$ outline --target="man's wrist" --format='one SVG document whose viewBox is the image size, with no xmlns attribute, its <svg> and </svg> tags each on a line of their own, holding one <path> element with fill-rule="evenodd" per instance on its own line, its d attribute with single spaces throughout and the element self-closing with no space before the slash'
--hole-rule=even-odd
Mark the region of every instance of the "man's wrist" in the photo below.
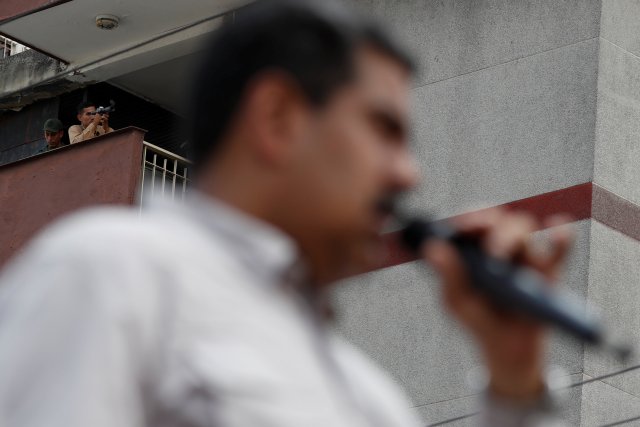
<svg viewBox="0 0 640 427">
<path fill-rule="evenodd" d="M 547 389 L 545 378 L 541 371 L 530 374 L 522 373 L 524 372 L 510 374 L 492 375 L 489 383 L 488 392 L 492 395 L 500 399 L 510 400 L 516 402 L 522 402 L 524 403 L 537 400 L 544 395 Z"/>
<path fill-rule="evenodd" d="M 478 365 L 467 372 L 467 382 L 471 391 L 481 393 L 491 400 L 518 407 L 527 407 L 547 398 L 552 395 L 555 402 L 563 397 L 562 391 L 568 387 L 570 379 L 567 373 L 561 368 L 555 365 L 546 368 L 538 373 L 528 381 L 521 381 L 523 371 L 507 376 L 503 379 L 498 379 L 494 374 L 490 374 L 487 365 Z"/>
<path fill-rule="evenodd" d="M 533 376 L 530 381 L 515 380 L 512 378 L 522 378 L 517 373 L 510 379 L 499 382 L 494 378 L 487 378 L 484 387 L 480 384 L 478 390 L 484 389 L 484 393 L 488 398 L 493 399 L 499 402 L 508 403 L 517 406 L 523 406 L 536 405 L 541 401 L 547 400 L 551 396 L 553 401 L 558 401 L 564 398 L 564 390 L 569 386 L 570 378 L 564 369 L 554 365 L 542 369 L 536 376 L 534 381 Z"/>
<path fill-rule="evenodd" d="M 531 337 L 526 343 L 521 343 L 516 340 L 487 348 L 484 354 L 488 373 L 488 388 L 491 393 L 505 399 L 524 402 L 535 400 L 544 393 L 546 383 L 544 353 L 545 343 L 542 334 Z"/>
<path fill-rule="evenodd" d="M 546 387 L 542 394 L 535 400 L 527 402 L 515 402 L 511 400 L 501 399 L 489 393 L 485 394 L 485 404 L 481 416 L 483 419 L 481 424 L 489 426 L 503 425 L 506 426 L 528 426 L 537 427 L 566 426 L 559 416 L 559 406 L 552 393 L 551 394 Z"/>
<path fill-rule="evenodd" d="M 545 363 L 542 352 L 532 352 L 532 353 L 520 355 L 522 357 L 504 357 L 496 356 L 491 358 L 487 358 L 488 377 L 489 381 L 488 388 L 489 392 L 498 397 L 511 400 L 525 402 L 538 399 L 543 393 L 546 387 L 546 380 L 544 370 Z"/>
</svg>

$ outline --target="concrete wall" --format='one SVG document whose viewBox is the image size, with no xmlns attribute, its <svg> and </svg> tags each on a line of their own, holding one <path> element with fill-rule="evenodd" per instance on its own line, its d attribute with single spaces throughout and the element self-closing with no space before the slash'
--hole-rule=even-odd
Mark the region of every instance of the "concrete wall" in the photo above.
<svg viewBox="0 0 640 427">
<path fill-rule="evenodd" d="M 590 302 L 606 313 L 610 327 L 622 337 L 640 342 L 640 224 L 637 218 L 640 207 L 640 37 L 640 0 L 603 0 L 599 57 L 597 115 L 594 172 L 594 183 L 625 200 L 624 204 L 602 216 L 601 221 L 617 226 L 624 232 L 617 231 L 597 221 L 592 222 L 588 293 Z M 626 419 L 640 417 L 640 370 L 627 373 L 583 386 L 582 405 L 582 426 L 594 426 L 617 422 Z M 594 350 L 586 350 L 584 361 L 584 373 L 587 378 L 603 375 L 640 363 L 638 355 L 624 365 Z"/>
<path fill-rule="evenodd" d="M 60 66 L 59 62 L 41 53 L 34 50 L 31 50 L 5 58 L 0 61 L 0 74 L 2 77 L 0 88 L 0 96 L 16 91 L 55 75 L 60 71 Z"/>
<path fill-rule="evenodd" d="M 65 66 L 58 61 L 35 50 L 29 50 L 0 60 L 0 110 L 8 109 L 18 110 L 39 100 L 46 100 L 60 94 L 82 86 L 82 84 L 65 78 L 58 78 L 51 82 L 47 81 L 60 73 Z"/>
<path fill-rule="evenodd" d="M 407 207 L 446 217 L 486 206 L 496 205 L 591 181 L 603 174 L 597 162 L 617 163 L 612 154 L 598 146 L 605 131 L 617 133 L 620 126 L 628 128 L 617 155 L 624 157 L 638 123 L 612 123 L 610 130 L 601 119 L 614 113 L 602 110 L 603 66 L 609 73 L 633 73 L 634 60 L 604 46 L 602 37 L 619 32 L 629 47 L 640 49 L 631 16 L 624 29 L 608 12 L 629 13 L 640 1 L 604 4 L 600 0 L 430 1 L 352 0 L 355 5 L 389 23 L 410 48 L 420 57 L 419 70 L 413 89 L 414 133 L 411 140 L 424 177 L 421 186 L 406 201 Z M 475 391 L 468 387 L 466 378 L 470 370 L 480 362 L 469 338 L 442 312 L 436 277 L 423 267 L 413 262 L 382 270 L 347 281 L 334 295 L 339 315 L 337 328 L 394 375 L 405 388 L 424 419 L 434 422 L 472 412 L 477 404 Z M 576 223 L 577 243 L 561 285 L 587 298 L 591 286 L 593 231 L 601 239 L 601 230 L 589 219 Z M 583 346 L 560 335 L 553 336 L 548 361 L 563 368 L 570 382 L 581 381 L 586 370 Z M 572 425 L 593 425 L 590 414 L 605 407 L 595 405 L 600 394 L 587 386 L 573 389 L 566 400 L 566 416 Z M 637 93 L 639 86 L 630 78 L 628 84 L 635 88 L 615 85 L 616 75 L 611 75 L 609 84 L 626 93 Z M 472 417 L 449 425 L 475 425 Z M 617 416 L 613 406 L 608 409 L 612 418 Z M 621 97 L 612 93 L 611 98 L 619 102 Z M 619 183 L 620 179 L 613 175 L 610 180 Z"/>
<path fill-rule="evenodd" d="M 640 136 L 640 40 L 638 36 L 640 29 L 640 1 L 618 0 L 603 1 L 598 82 L 598 106 L 595 160 L 594 182 L 636 204 L 640 204 Z"/>
<path fill-rule="evenodd" d="M 639 311 L 640 289 L 638 285 L 640 274 L 640 242 L 593 220 L 591 231 L 591 245 L 588 292 L 590 303 L 599 308 L 606 314 L 608 325 L 622 337 L 631 338 L 637 343 L 640 338 L 640 315 Z M 583 386 L 582 408 L 582 426 L 595 426 L 619 421 L 628 418 L 640 416 L 640 370 L 627 373 Z M 623 364 L 606 355 L 588 348 L 584 358 L 584 373 L 588 378 L 607 374 L 640 363 L 640 357 L 636 356 L 627 363 Z"/>
<path fill-rule="evenodd" d="M 59 217 L 74 210 L 98 204 L 132 204 L 136 199 L 141 177 L 143 130 L 130 127 L 84 142 L 60 148 L 0 167 L 0 266 L 18 251 L 28 239 L 43 227 Z"/>
<path fill-rule="evenodd" d="M 481 206 L 501 203 L 589 181 L 592 177 L 596 103 L 600 2 L 595 0 L 439 1 L 420 1 L 358 0 L 355 4 L 390 23 L 400 37 L 420 59 L 420 68 L 413 92 L 414 110 L 414 146 L 422 167 L 423 183 L 411 203 L 445 216 Z"/>
</svg>

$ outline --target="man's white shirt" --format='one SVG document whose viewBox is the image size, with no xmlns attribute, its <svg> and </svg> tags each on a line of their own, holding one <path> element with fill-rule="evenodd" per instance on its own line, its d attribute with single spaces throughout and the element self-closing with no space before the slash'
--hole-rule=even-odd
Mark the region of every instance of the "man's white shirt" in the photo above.
<svg viewBox="0 0 640 427">
<path fill-rule="evenodd" d="M 41 235 L 4 273 L 0 286 L 0 425 L 25 427 L 148 426 L 324 426 L 420 426 L 398 386 L 356 350 L 330 332 L 313 310 L 313 303 L 299 294 L 299 256 L 293 241 L 279 231 L 219 203 L 193 195 L 184 206 L 164 204 L 141 214 L 127 208 L 104 208 L 72 216 Z"/>
<path fill-rule="evenodd" d="M 334 334 L 317 313 L 315 299 L 303 293 L 304 268 L 295 244 L 285 233 L 216 201 L 192 193 L 185 204 L 157 204 L 141 214 L 130 208 L 101 208 L 75 215 L 62 221 L 38 237 L 6 270 L 0 280 L 0 426 L 15 427 L 140 427 L 144 426 L 235 427 L 253 426 L 294 427 L 416 427 L 421 425 L 408 399 L 391 379 L 357 350 Z M 488 414 L 492 426 L 552 425 L 544 422 L 523 423 L 523 410 L 493 407 Z"/>
</svg>

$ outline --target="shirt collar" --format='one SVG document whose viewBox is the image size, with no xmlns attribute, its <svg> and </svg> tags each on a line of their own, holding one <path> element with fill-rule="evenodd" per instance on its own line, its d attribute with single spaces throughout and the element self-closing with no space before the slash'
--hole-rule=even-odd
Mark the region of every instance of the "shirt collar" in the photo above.
<svg viewBox="0 0 640 427">
<path fill-rule="evenodd" d="M 252 270 L 261 275 L 267 275 L 281 282 L 303 277 L 303 269 L 298 248 L 294 240 L 287 234 L 273 226 L 233 207 L 222 201 L 192 190 L 186 196 L 183 208 L 189 216 L 220 237 L 229 248 Z"/>
</svg>

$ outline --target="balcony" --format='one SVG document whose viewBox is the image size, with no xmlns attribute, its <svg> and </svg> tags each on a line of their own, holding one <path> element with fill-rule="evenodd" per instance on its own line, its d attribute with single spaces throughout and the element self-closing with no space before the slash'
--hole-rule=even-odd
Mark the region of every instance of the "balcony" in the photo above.
<svg viewBox="0 0 640 427">
<path fill-rule="evenodd" d="M 16 42 L 12 40 L 0 35 L 0 59 L 4 58 L 21 53 L 29 48 Z"/>
<path fill-rule="evenodd" d="M 0 167 L 0 266 L 42 228 L 64 214 L 90 206 L 107 204 L 124 205 L 134 205 L 153 196 L 174 199 L 184 197 L 189 180 L 190 161 L 144 141 L 145 130 L 134 127 L 128 127 L 85 142 L 64 147 L 23 159 Z"/>
</svg>

